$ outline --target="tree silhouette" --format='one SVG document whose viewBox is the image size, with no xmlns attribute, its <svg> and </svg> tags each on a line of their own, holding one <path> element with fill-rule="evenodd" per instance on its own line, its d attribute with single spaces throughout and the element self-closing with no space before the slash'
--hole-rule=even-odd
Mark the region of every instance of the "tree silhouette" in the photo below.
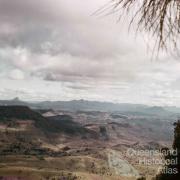
<svg viewBox="0 0 180 180">
<path fill-rule="evenodd" d="M 180 0 L 112 0 L 107 4 L 103 7 L 101 8 L 96 12 L 100 13 L 105 12 L 108 10 L 110 14 L 115 12 L 119 12 L 122 10 L 126 10 L 122 12 L 124 12 L 128 13 L 132 12 L 133 16 L 130 22 L 130 26 L 133 22 L 137 22 L 138 26 L 138 30 L 145 30 L 153 34 L 151 35 L 157 37 L 155 46 L 159 49 L 163 49 L 170 50 L 170 45 L 174 50 L 174 48 L 178 49 L 178 41 L 180 33 Z"/>
<path fill-rule="evenodd" d="M 179 180 L 180 178 L 180 120 L 178 120 L 178 122 L 173 125 L 175 126 L 174 133 L 174 138 L 173 149 L 177 151 L 177 155 L 173 155 L 169 152 L 170 153 L 166 153 L 165 159 L 168 160 L 170 160 L 171 163 L 173 159 L 174 160 L 176 161 L 173 161 L 177 163 L 173 164 L 165 165 L 164 169 L 168 169 L 173 171 L 171 173 L 167 171 L 165 172 L 167 173 L 162 173 L 162 172 L 158 175 L 157 175 L 155 179 L 158 180 Z M 169 151 L 167 148 L 167 152 Z M 177 173 L 174 173 L 175 172 Z"/>
</svg>

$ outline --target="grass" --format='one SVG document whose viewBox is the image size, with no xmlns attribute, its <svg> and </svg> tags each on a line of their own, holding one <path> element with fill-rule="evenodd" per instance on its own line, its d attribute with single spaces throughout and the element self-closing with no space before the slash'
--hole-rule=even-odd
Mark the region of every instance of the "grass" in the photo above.
<svg viewBox="0 0 180 180">
<path fill-rule="evenodd" d="M 53 177 L 64 177 L 75 180 L 82 176 L 81 180 L 86 179 L 86 177 L 90 176 L 100 177 L 96 180 L 102 180 L 102 177 L 109 177 L 108 179 L 110 180 L 109 172 L 108 168 L 103 160 L 90 157 L 91 156 L 69 156 L 57 158 L 47 157 L 43 157 L 43 161 L 38 158 L 34 156 L 14 156 L 10 155 L 12 156 L 7 156 L 1 157 L 0 162 L 0 176 L 4 176 L 25 177 L 30 179 L 35 180 L 49 179 Z"/>
</svg>

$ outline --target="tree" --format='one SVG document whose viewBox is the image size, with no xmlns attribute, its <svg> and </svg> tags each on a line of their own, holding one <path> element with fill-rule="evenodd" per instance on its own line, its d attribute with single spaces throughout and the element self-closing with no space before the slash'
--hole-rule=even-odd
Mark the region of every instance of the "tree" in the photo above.
<svg viewBox="0 0 180 180">
<path fill-rule="evenodd" d="M 178 122 L 173 125 L 175 125 L 174 134 L 174 138 L 173 149 L 177 151 L 177 154 L 176 155 L 172 155 L 172 154 L 167 148 L 167 152 L 169 152 L 170 153 L 166 153 L 165 159 L 168 160 L 170 160 L 172 163 L 172 160 L 177 163 L 173 164 L 165 165 L 164 169 L 168 170 L 164 173 L 161 172 L 158 176 L 157 174 L 156 180 L 179 180 L 180 178 L 180 120 L 178 120 Z M 170 171 L 174 173 L 170 173 L 169 174 L 168 169 L 172 170 L 173 171 Z"/>
<path fill-rule="evenodd" d="M 178 120 L 178 122 L 174 124 L 175 126 L 174 135 L 174 139 L 173 148 L 176 149 L 177 149 L 178 155 L 177 156 L 178 162 L 177 166 L 179 178 L 180 180 L 180 120 Z"/>
<path fill-rule="evenodd" d="M 155 45 L 158 49 L 163 49 L 170 50 L 169 44 L 174 50 L 175 47 L 177 51 L 178 49 L 178 43 L 180 32 L 180 0 L 111 0 L 111 2 L 107 4 L 103 7 L 98 10 L 97 13 L 101 13 L 106 11 L 109 10 L 111 14 L 112 13 L 122 11 L 120 10 L 125 10 L 126 13 L 133 12 L 133 16 L 130 22 L 130 26 L 133 22 L 137 22 L 138 26 L 138 30 L 145 30 L 153 34 L 152 35 L 152 36 L 156 36 L 157 40 Z"/>
</svg>

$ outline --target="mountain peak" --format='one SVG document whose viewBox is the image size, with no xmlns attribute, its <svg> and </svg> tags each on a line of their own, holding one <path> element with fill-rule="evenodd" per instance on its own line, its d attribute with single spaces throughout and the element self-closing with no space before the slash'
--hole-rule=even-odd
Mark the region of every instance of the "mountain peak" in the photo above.
<svg viewBox="0 0 180 180">
<path fill-rule="evenodd" d="M 12 99 L 12 101 L 20 101 L 19 97 L 14 97 L 16 98 Z"/>
</svg>

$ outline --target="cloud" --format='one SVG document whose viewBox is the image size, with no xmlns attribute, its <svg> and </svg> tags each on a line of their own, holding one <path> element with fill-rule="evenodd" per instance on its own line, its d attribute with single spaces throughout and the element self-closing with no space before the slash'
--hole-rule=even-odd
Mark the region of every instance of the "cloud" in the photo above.
<svg viewBox="0 0 180 180">
<path fill-rule="evenodd" d="M 78 0 L 74 1 L 54 0 L 27 1 L 19 0 L 0 0 L 0 22 L 4 29 L 2 35 L 0 32 L 0 42 L 1 46 L 7 46 L 27 48 L 31 51 L 39 53 L 47 53 L 56 54 L 65 53 L 70 54 L 73 56 L 79 56 L 96 58 L 115 57 L 119 54 L 126 54 L 128 51 L 133 49 L 133 43 L 128 43 L 127 36 L 123 38 L 124 32 L 121 30 L 124 28 L 114 23 L 110 23 L 114 20 L 108 18 L 105 20 L 94 16 L 90 16 L 95 9 L 99 7 L 96 2 L 87 1 L 90 8 L 86 7 L 86 10 L 82 10 L 85 4 Z M 101 1 L 101 5 L 105 3 L 105 1 Z M 116 35 L 120 32 L 121 33 L 119 37 Z"/>
<path fill-rule="evenodd" d="M 159 61 L 154 62 L 150 61 L 151 53 L 147 53 L 146 45 L 147 35 L 135 37 L 135 33 L 133 30 L 128 33 L 127 22 L 123 23 L 116 23 L 117 18 L 116 15 L 101 18 L 96 16 L 90 16 L 93 12 L 106 2 L 106 0 L 89 0 L 85 1 L 79 0 L 14 0 L 0 0 L 0 81 L 1 85 L 0 90 L 0 96 L 8 89 L 6 97 L 20 96 L 25 99 L 42 99 L 47 97 L 51 100 L 61 100 L 76 99 L 103 100 L 118 102 L 154 103 L 161 104 L 165 103 L 176 104 L 175 97 L 170 94 L 174 94 L 179 97 L 179 90 L 178 81 L 180 77 L 179 70 L 180 66 L 179 62 L 173 60 L 165 54 L 160 55 Z"/>
<path fill-rule="evenodd" d="M 24 78 L 24 74 L 21 70 L 17 69 L 15 69 L 11 71 L 9 75 L 10 80 L 11 79 L 18 80 L 23 80 Z"/>
</svg>

